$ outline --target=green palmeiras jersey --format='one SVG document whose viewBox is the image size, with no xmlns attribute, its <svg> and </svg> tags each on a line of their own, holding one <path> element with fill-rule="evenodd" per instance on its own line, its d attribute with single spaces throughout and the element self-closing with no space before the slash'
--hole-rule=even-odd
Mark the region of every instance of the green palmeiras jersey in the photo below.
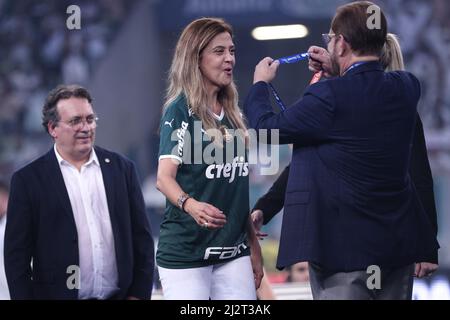
<svg viewBox="0 0 450 320">
<path fill-rule="evenodd" d="M 166 268 L 186 268 L 199 267 L 228 261 L 249 254 L 249 249 L 246 236 L 246 228 L 249 216 L 249 168 L 243 139 L 232 135 L 233 127 L 224 114 L 215 117 L 225 137 L 221 146 L 211 141 L 210 131 L 205 131 L 202 127 L 201 122 L 188 106 L 185 98 L 182 94 L 165 110 L 160 123 L 160 140 L 159 159 L 172 158 L 179 166 L 177 171 L 176 180 L 182 190 L 198 201 L 208 203 L 223 211 L 228 220 L 223 228 L 212 230 L 200 227 L 191 216 L 167 200 L 164 218 L 160 228 L 160 234 L 156 259 L 159 266 Z"/>
</svg>

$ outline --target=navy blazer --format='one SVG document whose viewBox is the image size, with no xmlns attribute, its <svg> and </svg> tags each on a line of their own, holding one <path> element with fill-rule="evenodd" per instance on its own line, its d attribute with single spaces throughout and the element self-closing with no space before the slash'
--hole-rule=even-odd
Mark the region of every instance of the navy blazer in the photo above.
<svg viewBox="0 0 450 320">
<path fill-rule="evenodd" d="M 414 135 L 409 173 L 415 188 L 416 188 L 420 202 L 424 209 L 433 227 L 434 234 L 437 235 L 438 228 L 437 223 L 437 214 L 434 194 L 433 179 L 428 158 L 423 126 L 419 115 L 418 114 Z M 290 165 L 288 165 L 277 178 L 269 190 L 262 196 L 258 199 L 251 211 L 259 209 L 263 211 L 263 224 L 266 225 L 284 206 L 285 197 Z M 438 263 L 437 248 L 434 252 L 430 252 L 430 258 L 434 260 L 428 262 Z"/>
<path fill-rule="evenodd" d="M 366 269 L 370 264 L 382 267 L 398 267 L 421 261 L 437 261 L 437 242 L 433 227 L 417 197 L 417 193 L 409 175 L 411 149 L 416 119 L 416 109 L 420 94 L 420 84 L 414 76 L 406 72 L 393 72 L 385 73 L 378 62 L 369 62 L 348 71 L 344 76 L 320 82 L 308 87 L 302 99 L 282 113 L 276 114 L 272 111 L 266 83 L 260 82 L 253 85 L 245 102 L 245 113 L 252 128 L 259 129 L 279 129 L 280 143 L 293 143 L 293 152 L 285 199 L 285 206 L 277 267 L 282 268 L 300 261 L 310 261 L 337 272 L 347 272 Z"/>
<path fill-rule="evenodd" d="M 10 293 L 12 299 L 78 299 L 78 289 L 68 289 L 67 281 L 70 274 L 66 273 L 69 265 L 79 265 L 79 253 L 76 227 L 70 201 L 53 147 L 48 153 L 16 172 L 12 177 L 9 204 L 7 213 L 8 217 L 5 235 L 4 255 L 5 267 Z M 113 298 L 121 299 L 131 296 L 149 300 L 152 290 L 154 266 L 154 247 L 142 194 L 133 163 L 117 154 L 95 146 L 96 153 L 99 160 L 103 177 L 113 232 L 118 272 L 118 283 L 119 291 Z M 32 268 L 29 266 L 32 259 Z"/>
</svg>

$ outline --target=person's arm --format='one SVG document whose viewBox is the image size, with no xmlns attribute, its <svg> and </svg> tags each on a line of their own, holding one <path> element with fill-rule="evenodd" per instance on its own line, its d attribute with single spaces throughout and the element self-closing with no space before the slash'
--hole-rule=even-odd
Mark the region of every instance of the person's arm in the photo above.
<svg viewBox="0 0 450 320">
<path fill-rule="evenodd" d="M 279 176 L 276 180 L 271 187 L 268 192 L 258 199 L 255 205 L 252 210 L 253 212 L 260 209 L 263 214 L 263 219 L 262 223 L 265 225 L 283 208 L 289 172 L 290 165 L 288 165 Z"/>
<path fill-rule="evenodd" d="M 254 277 L 255 283 L 255 288 L 257 289 L 259 288 L 264 274 L 263 267 L 263 263 L 261 250 L 255 230 L 252 221 L 251 217 L 249 216 L 247 227 L 247 238 L 250 246 L 251 254 L 251 259 Z"/>
<path fill-rule="evenodd" d="M 199 226 L 206 226 L 210 229 L 222 228 L 226 222 L 226 217 L 221 210 L 208 203 L 198 201 L 191 197 L 184 202 L 183 209 L 185 212 L 192 216 Z M 176 176 L 178 168 L 177 160 L 166 158 L 159 161 L 157 176 L 157 189 L 162 192 L 169 201 L 176 206 L 180 195 L 185 194 L 176 180 Z"/>
<path fill-rule="evenodd" d="M 434 235 L 437 236 L 438 227 L 437 224 L 437 215 L 434 196 L 433 181 L 431 170 L 428 158 L 424 133 L 422 122 L 419 115 L 417 115 L 416 126 L 413 140 L 409 172 L 413 183 L 417 191 L 419 199 L 426 213 L 433 228 Z M 438 267 L 438 253 L 436 249 L 436 252 L 430 252 L 430 256 L 429 261 L 416 263 L 415 271 L 415 275 L 420 278 L 433 273 Z"/>
<path fill-rule="evenodd" d="M 134 165 L 131 163 L 128 174 L 128 193 L 130 206 L 131 222 L 131 232 L 133 244 L 133 277 L 131 285 L 127 293 L 127 299 L 150 299 L 153 286 L 154 262 L 154 244 L 149 223 L 146 212 L 145 204 L 140 186 Z"/>
<path fill-rule="evenodd" d="M 267 89 L 267 82 L 269 82 L 274 78 L 276 70 L 276 62 L 271 63 L 271 58 L 265 58 L 255 67 L 254 83 L 249 92 L 244 104 L 244 110 L 250 126 L 257 130 L 263 129 L 274 130 L 278 130 L 279 136 L 279 141 L 285 143 L 295 143 L 298 145 L 313 145 L 330 139 L 330 132 L 334 117 L 334 99 L 332 91 L 327 81 L 317 83 L 313 86 L 309 86 L 304 95 L 299 101 L 284 111 L 277 114 L 272 110 L 269 93 Z"/>
<path fill-rule="evenodd" d="M 5 271 L 10 293 L 11 300 L 30 300 L 34 298 L 33 294 L 31 265 L 33 241 L 32 212 L 32 204 L 26 189 L 26 183 L 22 177 L 18 174 L 14 174 L 12 178 L 10 192 L 7 214 L 7 222 L 4 243 L 4 257 Z"/>
<path fill-rule="evenodd" d="M 418 114 L 416 123 L 416 127 L 413 140 L 411 155 L 411 159 L 409 172 L 412 180 L 418 193 L 419 198 L 425 211 L 426 212 L 433 227 L 433 230 L 436 236 L 438 230 L 437 221 L 437 215 L 435 203 L 433 184 L 433 179 L 427 153 L 425 138 L 422 122 Z"/>
</svg>

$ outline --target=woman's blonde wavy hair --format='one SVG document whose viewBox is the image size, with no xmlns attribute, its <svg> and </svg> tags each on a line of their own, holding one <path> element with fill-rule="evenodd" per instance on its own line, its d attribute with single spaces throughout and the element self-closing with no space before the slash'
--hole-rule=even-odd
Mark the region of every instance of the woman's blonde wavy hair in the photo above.
<svg viewBox="0 0 450 320">
<path fill-rule="evenodd" d="M 203 76 L 199 68 L 202 52 L 214 37 L 221 33 L 226 32 L 233 36 L 232 27 L 222 19 L 218 18 L 201 18 L 190 23 L 183 31 L 177 43 L 168 78 L 168 86 L 163 109 L 165 110 L 179 95 L 184 94 L 191 109 L 200 119 L 205 130 L 212 129 L 219 129 L 219 125 L 208 108 L 207 92 Z M 241 129 L 246 131 L 246 126 L 242 118 L 238 105 L 238 94 L 234 80 L 230 84 L 220 90 L 218 94 L 218 101 L 222 106 L 227 117 L 235 129 Z"/>
</svg>

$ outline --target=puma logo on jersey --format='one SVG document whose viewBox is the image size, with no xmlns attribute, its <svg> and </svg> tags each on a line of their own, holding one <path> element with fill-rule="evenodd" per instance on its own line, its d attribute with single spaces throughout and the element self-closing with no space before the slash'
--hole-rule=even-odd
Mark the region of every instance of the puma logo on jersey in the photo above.
<svg viewBox="0 0 450 320">
<path fill-rule="evenodd" d="M 181 158 L 183 154 L 184 138 L 185 134 L 188 127 L 188 123 L 182 121 L 181 128 L 177 130 L 178 146 L 178 154 Z"/>
<path fill-rule="evenodd" d="M 228 182 L 231 183 L 234 181 L 236 174 L 239 176 L 247 176 L 249 172 L 248 166 L 248 162 L 244 162 L 244 157 L 235 157 L 231 163 L 217 164 L 212 164 L 208 166 L 205 172 L 206 178 L 209 179 L 222 178 L 220 177 L 226 178 L 230 178 Z"/>
<path fill-rule="evenodd" d="M 172 128 L 173 128 L 172 125 L 173 120 L 174 122 L 174 118 L 169 122 L 170 121 L 165 121 L 164 125 L 166 125 L 166 124 L 170 126 Z"/>
<path fill-rule="evenodd" d="M 218 259 L 227 259 L 232 258 L 241 253 L 241 249 L 244 250 L 248 247 L 244 244 L 246 243 L 242 243 L 237 246 L 233 247 L 208 247 L 205 251 L 204 260 L 206 260 L 215 255 L 218 255 Z"/>
</svg>

